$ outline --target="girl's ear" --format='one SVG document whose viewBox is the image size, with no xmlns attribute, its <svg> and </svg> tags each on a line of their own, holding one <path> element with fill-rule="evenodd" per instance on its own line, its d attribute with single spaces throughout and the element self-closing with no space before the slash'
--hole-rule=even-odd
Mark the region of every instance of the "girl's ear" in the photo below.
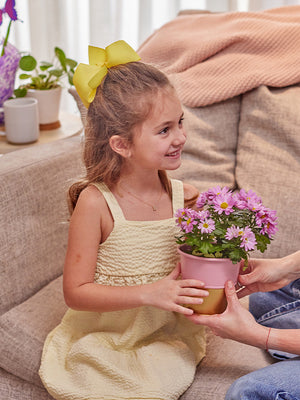
<svg viewBox="0 0 300 400">
<path fill-rule="evenodd" d="M 109 139 L 109 143 L 112 150 L 118 154 L 125 158 L 129 158 L 131 155 L 131 150 L 130 145 L 126 139 L 121 137 L 118 135 L 114 135 Z"/>
</svg>

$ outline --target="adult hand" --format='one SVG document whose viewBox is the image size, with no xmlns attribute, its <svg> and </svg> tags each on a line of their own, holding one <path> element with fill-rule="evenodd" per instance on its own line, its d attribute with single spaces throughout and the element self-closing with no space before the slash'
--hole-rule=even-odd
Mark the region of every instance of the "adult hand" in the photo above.
<svg viewBox="0 0 300 400">
<path fill-rule="evenodd" d="M 291 282 L 292 280 L 297 278 L 291 271 L 290 264 L 291 256 L 278 259 L 255 259 L 249 260 L 249 264 L 247 269 L 239 275 L 238 281 L 243 287 L 238 293 L 238 297 L 240 298 L 255 292 L 266 292 L 279 289 Z M 243 270 L 243 264 L 242 262 L 241 271 Z"/>
<path fill-rule="evenodd" d="M 267 328 L 257 324 L 251 313 L 241 305 L 237 297 L 234 285 L 232 281 L 227 281 L 225 287 L 225 291 L 228 304 L 226 310 L 221 314 L 208 315 L 196 314 L 187 317 L 188 319 L 197 324 L 205 325 L 209 327 L 215 335 L 225 338 L 232 339 L 244 343 L 264 348 L 267 331 L 266 333 Z"/>
<path fill-rule="evenodd" d="M 186 279 L 184 280 L 178 279 L 181 271 L 179 262 L 176 267 L 169 275 L 162 279 L 151 284 L 144 285 L 144 290 L 142 295 L 143 299 L 142 300 L 144 305 L 149 305 L 166 310 L 180 313 L 185 315 L 189 315 L 193 314 L 193 310 L 183 306 L 185 304 L 201 304 L 204 300 L 201 298 L 209 295 L 208 291 L 203 289 L 204 283 L 198 280 L 192 279 Z"/>
</svg>

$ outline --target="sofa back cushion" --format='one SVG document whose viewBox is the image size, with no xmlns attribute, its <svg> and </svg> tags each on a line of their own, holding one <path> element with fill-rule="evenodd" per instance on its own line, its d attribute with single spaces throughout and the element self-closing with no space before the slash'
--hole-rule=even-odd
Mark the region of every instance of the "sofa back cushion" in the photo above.
<svg viewBox="0 0 300 400">
<path fill-rule="evenodd" d="M 30 297 L 42 287 L 62 273 L 67 241 L 68 223 L 69 214 L 67 204 L 67 190 L 73 180 L 82 174 L 81 149 L 80 136 L 46 144 L 34 146 L 7 154 L 0 157 L 0 219 L 1 223 L 0 236 L 0 280 L 1 284 L 0 297 L 0 314 Z"/>
<path fill-rule="evenodd" d="M 254 190 L 262 199 L 264 205 L 277 211 L 278 219 L 278 231 L 265 254 L 264 257 L 279 257 L 300 249 L 300 223 L 299 200 L 300 174 L 300 86 L 292 86 L 284 88 L 273 88 L 262 86 L 242 96 L 241 115 L 237 156 L 236 178 L 239 187 Z"/>
<path fill-rule="evenodd" d="M 170 172 L 169 175 L 194 185 L 201 191 L 205 191 L 210 187 L 218 185 L 233 188 L 235 185 L 236 150 L 237 146 L 240 111 L 241 97 L 238 96 L 219 103 L 204 107 L 195 108 L 183 107 L 184 113 L 184 125 L 187 135 L 187 139 L 182 156 L 182 165 L 178 170 Z"/>
</svg>

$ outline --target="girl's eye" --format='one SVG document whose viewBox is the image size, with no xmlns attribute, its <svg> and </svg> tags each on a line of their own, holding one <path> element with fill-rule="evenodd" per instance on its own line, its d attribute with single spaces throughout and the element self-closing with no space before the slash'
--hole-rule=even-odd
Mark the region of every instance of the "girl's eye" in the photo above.
<svg viewBox="0 0 300 400">
<path fill-rule="evenodd" d="M 180 127 L 184 124 L 183 123 L 184 118 L 182 116 L 179 121 L 179 125 Z"/>
<path fill-rule="evenodd" d="M 165 134 L 169 131 L 169 127 L 165 127 L 164 129 L 159 132 L 159 134 Z"/>
</svg>

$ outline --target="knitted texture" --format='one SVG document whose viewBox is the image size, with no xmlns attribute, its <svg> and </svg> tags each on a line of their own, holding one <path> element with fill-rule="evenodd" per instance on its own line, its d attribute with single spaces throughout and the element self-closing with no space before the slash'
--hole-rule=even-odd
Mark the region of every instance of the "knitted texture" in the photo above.
<svg viewBox="0 0 300 400">
<path fill-rule="evenodd" d="M 289 6 L 258 12 L 242 12 L 207 14 L 195 14 L 179 16 L 159 29 L 142 44 L 138 52 L 143 62 L 154 64 L 168 74 L 176 88 L 182 102 L 189 107 L 198 107 L 216 103 L 246 92 L 261 85 L 277 87 L 283 87 L 300 82 L 300 6 Z"/>
<path fill-rule="evenodd" d="M 56 399 L 80 400 L 93 399 L 155 399 L 176 400 L 189 386 L 193 380 L 197 363 L 203 358 L 205 350 L 205 340 L 203 327 L 197 326 L 178 314 L 146 306 L 128 310 L 100 313 L 68 310 L 59 326 L 49 334 L 45 343 L 40 371 L 40 376 L 49 393 Z M 171 218 L 159 221 L 127 221 L 124 217 L 122 211 L 113 195 L 104 184 L 96 185 L 105 197 L 114 219 L 114 228 L 107 240 L 99 246 L 97 265 L 94 282 L 113 285 L 127 285 L 153 282 L 169 274 L 176 264 L 177 254 L 174 236 L 176 232 L 175 219 Z M 172 180 L 173 210 L 183 206 L 183 186 L 181 182 Z"/>
</svg>

